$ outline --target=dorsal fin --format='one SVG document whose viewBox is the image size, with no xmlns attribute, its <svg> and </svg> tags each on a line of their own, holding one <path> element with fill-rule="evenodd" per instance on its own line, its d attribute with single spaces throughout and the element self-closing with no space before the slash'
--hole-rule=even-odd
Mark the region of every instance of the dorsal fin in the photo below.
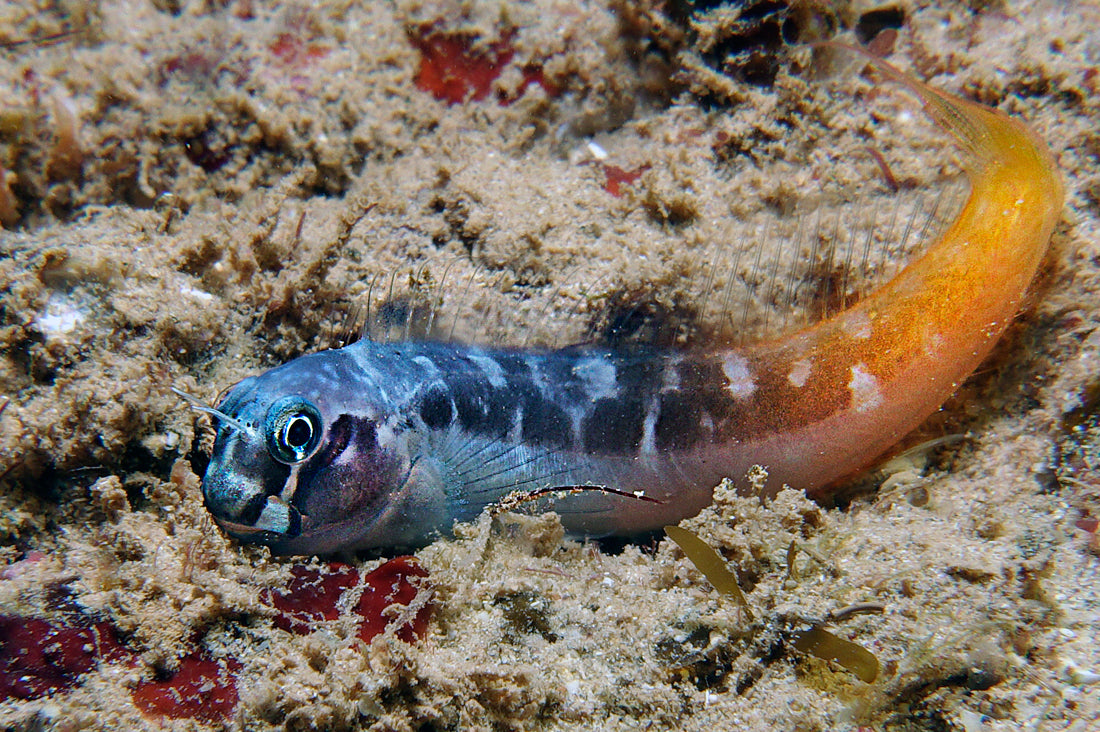
<svg viewBox="0 0 1100 732">
<path fill-rule="evenodd" d="M 372 276 L 362 295 L 354 300 L 334 346 L 345 345 L 361 337 L 380 342 L 428 340 L 496 346 L 557 348 L 580 343 L 621 347 L 637 345 L 686 348 L 743 345 L 804 326 L 848 307 L 893 275 L 956 215 L 966 195 L 965 180 L 942 181 L 930 191 L 906 188 L 887 194 L 878 186 L 877 190 L 848 196 L 820 194 L 806 199 L 789 213 L 768 210 L 750 222 L 739 222 L 740 233 L 732 240 L 714 240 L 669 268 L 699 273 L 693 277 L 674 274 L 638 287 L 608 276 L 585 283 L 581 265 L 564 271 L 548 287 L 544 302 L 531 318 L 538 323 L 554 322 L 548 338 L 527 330 L 506 340 L 496 333 L 498 323 L 512 323 L 527 304 L 528 291 L 468 259 L 447 254 Z M 708 264 L 700 267 L 694 260 L 700 257 Z"/>
</svg>

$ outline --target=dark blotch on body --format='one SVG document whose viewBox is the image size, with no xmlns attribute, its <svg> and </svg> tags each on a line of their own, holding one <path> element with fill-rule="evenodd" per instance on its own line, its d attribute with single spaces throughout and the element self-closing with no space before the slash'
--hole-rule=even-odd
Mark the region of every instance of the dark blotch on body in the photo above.
<svg viewBox="0 0 1100 732">
<path fill-rule="evenodd" d="M 658 419 L 655 425 L 655 446 L 658 451 L 663 451 L 688 448 L 696 444 L 703 437 L 702 416 L 703 411 L 698 400 L 689 394 L 679 391 L 663 393 L 660 398 Z"/>
<path fill-rule="evenodd" d="M 572 421 L 564 409 L 545 399 L 532 386 L 527 389 L 523 399 L 522 428 L 522 439 L 532 444 L 565 448 L 573 443 Z"/>
<path fill-rule="evenodd" d="M 481 434 L 489 434 L 503 437 L 507 432 L 507 424 L 502 424 L 499 405 L 494 405 L 494 390 L 487 377 L 476 363 L 453 352 L 440 350 L 429 354 L 431 359 L 438 369 L 445 389 L 450 395 L 457 420 L 464 430 Z"/>
<path fill-rule="evenodd" d="M 645 407 L 638 397 L 631 397 L 616 399 L 602 399 L 597 402 L 585 421 L 584 428 L 584 448 L 586 452 L 600 454 L 625 454 L 635 453 L 639 450 L 644 432 Z"/>
<path fill-rule="evenodd" d="M 514 377 L 527 378 L 531 378 L 531 369 L 526 359 L 520 355 L 503 354 L 498 356 L 494 359 L 501 367 L 510 380 Z"/>
<path fill-rule="evenodd" d="M 354 429 L 352 415 L 342 414 L 334 422 L 329 431 L 329 439 L 326 445 L 310 463 L 311 467 L 329 465 L 339 457 L 346 448 L 352 436 Z"/>
<path fill-rule="evenodd" d="M 443 387 L 438 385 L 429 388 L 421 398 L 420 409 L 420 416 L 426 426 L 431 429 L 444 429 L 450 425 L 454 417 L 454 408 L 451 397 Z"/>
</svg>

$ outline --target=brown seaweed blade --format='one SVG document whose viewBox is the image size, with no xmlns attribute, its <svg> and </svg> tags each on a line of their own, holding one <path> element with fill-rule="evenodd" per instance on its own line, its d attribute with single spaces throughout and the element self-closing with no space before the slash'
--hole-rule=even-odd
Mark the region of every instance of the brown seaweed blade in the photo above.
<svg viewBox="0 0 1100 732">
<path fill-rule="evenodd" d="M 738 585 L 736 577 L 730 572 L 721 556 L 708 544 L 694 533 L 675 525 L 664 526 L 665 533 L 681 548 L 692 563 L 720 593 L 730 596 L 742 607 L 749 620 L 754 618 L 747 601 Z"/>
<path fill-rule="evenodd" d="M 837 663 L 866 683 L 873 683 L 878 676 L 880 669 L 879 661 L 871 652 L 859 645 L 841 638 L 820 627 L 814 627 L 808 630 L 791 633 L 792 646 L 799 651 L 812 655 L 820 659 Z"/>
</svg>

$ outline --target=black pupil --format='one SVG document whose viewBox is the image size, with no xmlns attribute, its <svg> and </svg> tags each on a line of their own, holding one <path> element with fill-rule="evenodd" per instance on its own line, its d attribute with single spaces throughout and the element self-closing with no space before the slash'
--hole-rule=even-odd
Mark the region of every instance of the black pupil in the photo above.
<svg viewBox="0 0 1100 732">
<path fill-rule="evenodd" d="M 313 429 L 311 424 L 307 417 L 300 415 L 296 415 L 290 419 L 285 430 L 285 438 L 288 446 L 294 449 L 300 449 L 305 447 L 311 440 L 313 433 Z"/>
</svg>

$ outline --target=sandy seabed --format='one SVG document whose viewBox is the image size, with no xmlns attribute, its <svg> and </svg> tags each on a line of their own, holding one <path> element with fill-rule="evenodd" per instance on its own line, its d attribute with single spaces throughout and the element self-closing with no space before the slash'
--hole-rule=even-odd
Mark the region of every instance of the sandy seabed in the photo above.
<svg viewBox="0 0 1100 732">
<path fill-rule="evenodd" d="M 619 551 L 564 537 L 554 515 L 483 520 L 418 552 L 437 608 L 422 640 L 410 645 L 387 633 L 364 645 L 343 617 L 302 636 L 275 627 L 264 591 L 284 586 L 297 563 L 227 539 L 203 510 L 199 473 L 211 427 L 168 390 L 173 385 L 207 401 L 241 378 L 329 344 L 374 282 L 428 289 L 456 336 L 512 345 L 577 343 L 618 303 L 645 303 L 644 313 L 707 324 L 699 293 L 719 249 L 750 252 L 731 266 L 759 298 L 735 311 L 755 331 L 812 316 L 815 306 L 769 296 L 769 271 L 783 284 L 802 275 L 790 235 L 822 205 L 892 212 L 897 194 L 933 190 L 959 173 L 955 156 L 906 95 L 876 83 L 855 64 L 819 79 L 796 54 L 772 50 L 765 80 L 714 75 L 655 3 L 599 2 L 104 2 L 10 2 L 0 5 L 0 472 L 0 615 L 69 623 L 74 614 L 112 625 L 136 661 L 100 664 L 65 691 L 0 702 L 4 729 L 432 729 L 1087 730 L 1100 728 L 1100 430 L 1095 417 L 1100 368 L 1100 9 L 1092 2 L 902 2 L 891 61 L 933 84 L 1025 118 L 1051 146 L 1066 178 L 1067 204 L 1033 296 L 994 354 L 908 445 L 951 438 L 868 471 L 843 507 L 821 507 L 791 489 L 765 505 L 719 489 L 714 505 L 686 524 L 720 550 L 736 571 L 756 620 L 716 592 L 670 542 L 630 544 Z M 134 704 L 133 689 L 171 674 L 196 650 L 234 669 L 239 700 L 231 715 L 203 720 L 161 718 Z M 417 85 L 427 39 L 438 30 L 502 61 L 486 98 L 450 105 Z M 790 647 L 787 630 L 841 614 L 828 628 L 874 652 L 883 669 L 873 684 Z M 845 29 L 877 4 L 816 4 Z M 911 252 L 886 244 L 872 267 L 881 276 Z M 607 165 L 641 174 L 614 196 L 607 190 Z M 818 6 L 793 2 L 792 17 Z M 367 571 L 383 560 L 355 559 Z"/>
</svg>

